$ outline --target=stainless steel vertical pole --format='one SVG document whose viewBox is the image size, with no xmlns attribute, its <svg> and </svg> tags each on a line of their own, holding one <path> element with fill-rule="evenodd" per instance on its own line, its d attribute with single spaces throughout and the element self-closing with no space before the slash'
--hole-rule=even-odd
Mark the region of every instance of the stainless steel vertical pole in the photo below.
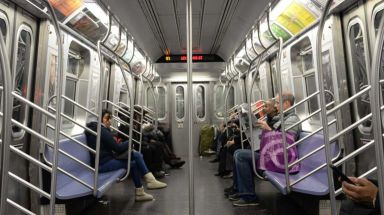
<svg viewBox="0 0 384 215">
<path fill-rule="evenodd" d="M 189 214 L 194 215 L 194 176 L 193 153 L 193 122 L 192 116 L 193 109 L 192 74 L 192 0 L 186 0 L 186 14 L 187 20 L 186 18 L 187 30 L 187 65 L 188 97 L 188 120 L 189 118 L 188 141 L 189 145 L 188 149 L 189 171 Z"/>
<path fill-rule="evenodd" d="M 324 78 L 322 66 L 322 39 L 323 31 L 327 15 L 329 10 L 331 6 L 332 0 L 327 0 L 324 10 L 321 17 L 317 34 L 316 41 L 316 57 L 317 55 L 316 67 L 318 75 L 318 84 L 320 95 L 320 106 L 323 130 L 324 141 L 325 147 L 326 160 L 327 166 L 332 163 L 329 138 L 327 114 L 325 97 L 324 86 L 324 81 L 323 83 Z M 331 214 L 336 215 L 337 211 L 335 194 L 335 190 L 332 172 L 330 168 L 326 167 L 327 169 L 330 198 L 331 208 Z"/>
</svg>

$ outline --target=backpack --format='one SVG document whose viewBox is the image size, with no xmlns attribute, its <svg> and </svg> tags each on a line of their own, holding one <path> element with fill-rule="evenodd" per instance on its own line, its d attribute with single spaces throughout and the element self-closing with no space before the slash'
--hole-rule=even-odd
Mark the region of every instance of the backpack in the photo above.
<svg viewBox="0 0 384 215">
<path fill-rule="evenodd" d="M 214 141 L 214 127 L 208 124 L 205 124 L 201 127 L 200 132 L 199 143 L 199 147 L 198 149 L 199 155 L 202 155 L 204 151 L 210 149 Z"/>
</svg>

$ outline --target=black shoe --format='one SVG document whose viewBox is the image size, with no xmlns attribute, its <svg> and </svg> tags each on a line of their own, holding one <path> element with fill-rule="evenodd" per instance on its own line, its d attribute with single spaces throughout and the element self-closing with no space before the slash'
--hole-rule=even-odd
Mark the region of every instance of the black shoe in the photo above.
<svg viewBox="0 0 384 215">
<path fill-rule="evenodd" d="M 223 175 L 221 173 L 217 173 L 215 174 L 214 175 L 214 176 L 218 176 L 221 177 Z"/>
<path fill-rule="evenodd" d="M 259 201 L 255 200 L 245 200 L 240 198 L 239 200 L 233 202 L 233 206 L 238 207 L 256 206 L 259 205 Z"/>
<path fill-rule="evenodd" d="M 185 163 L 185 161 L 178 160 L 178 161 L 173 160 L 171 163 L 171 167 L 174 168 L 178 168 L 182 167 Z"/>
<path fill-rule="evenodd" d="M 228 198 L 230 201 L 237 201 L 241 199 L 236 192 L 235 194 L 229 195 Z"/>
<path fill-rule="evenodd" d="M 157 172 L 153 172 L 153 174 L 156 179 L 160 179 L 165 177 L 165 173 L 163 171 L 159 171 Z"/>
<path fill-rule="evenodd" d="M 234 187 L 233 186 L 233 185 L 229 187 L 224 189 L 224 193 L 228 193 L 232 191 Z"/>
<path fill-rule="evenodd" d="M 212 160 L 208 162 L 210 162 L 211 163 L 215 163 L 220 161 L 218 160 L 220 159 L 216 158 Z"/>
</svg>

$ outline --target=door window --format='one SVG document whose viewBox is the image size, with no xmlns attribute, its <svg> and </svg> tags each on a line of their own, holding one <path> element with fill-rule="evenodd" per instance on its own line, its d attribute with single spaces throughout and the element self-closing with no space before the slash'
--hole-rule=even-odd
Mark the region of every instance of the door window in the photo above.
<svg viewBox="0 0 384 215">
<path fill-rule="evenodd" d="M 196 90 L 195 95 L 195 104 L 196 116 L 198 119 L 202 119 L 205 118 L 205 90 L 203 86 L 199 85 Z"/>
<path fill-rule="evenodd" d="M 29 93 L 30 77 L 30 68 L 32 41 L 32 37 L 30 28 L 26 26 L 21 26 L 20 31 L 19 29 L 16 51 L 17 49 L 16 56 L 16 63 L 15 70 L 13 74 L 14 76 L 14 90 L 20 95 L 28 99 Z M 21 123 L 26 124 L 27 115 L 28 110 L 25 104 L 21 102 L 17 99 L 14 99 L 13 106 L 13 118 Z M 12 130 L 15 134 L 22 131 L 19 127 L 13 125 Z"/>
<path fill-rule="evenodd" d="M 183 86 L 177 86 L 176 89 L 176 119 L 178 120 L 182 120 L 184 118 L 185 114 L 185 108 L 184 101 L 185 97 L 184 90 Z"/>
<path fill-rule="evenodd" d="M 351 77 L 352 79 L 352 85 L 353 95 L 368 87 L 368 81 L 366 59 L 366 46 L 364 38 L 365 37 L 363 29 L 360 22 L 356 22 L 350 26 L 348 36 L 349 41 L 352 70 L 353 73 Z M 354 104 L 356 120 L 357 120 L 365 116 L 371 112 L 370 108 L 369 93 L 365 93 L 365 94 L 355 100 Z M 371 119 L 364 121 L 358 128 L 363 132 L 369 132 L 371 128 Z"/>
</svg>

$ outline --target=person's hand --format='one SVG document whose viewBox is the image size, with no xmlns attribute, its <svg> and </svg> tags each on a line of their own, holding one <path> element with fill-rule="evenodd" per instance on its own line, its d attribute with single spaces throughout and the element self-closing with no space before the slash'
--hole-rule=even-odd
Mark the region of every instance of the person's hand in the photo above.
<svg viewBox="0 0 384 215">
<path fill-rule="evenodd" d="M 347 197 L 356 202 L 363 203 L 374 204 L 378 190 L 378 187 L 371 182 L 365 178 L 361 178 L 349 177 L 350 180 L 356 184 L 357 185 L 350 184 L 344 181 L 342 185 L 343 190 Z"/>
<path fill-rule="evenodd" d="M 257 122 L 257 126 L 264 130 L 271 131 L 272 130 L 266 122 L 267 121 L 259 120 Z"/>
<path fill-rule="evenodd" d="M 234 140 L 231 140 L 227 141 L 226 145 L 229 147 L 230 146 L 234 144 L 236 142 Z"/>
</svg>

